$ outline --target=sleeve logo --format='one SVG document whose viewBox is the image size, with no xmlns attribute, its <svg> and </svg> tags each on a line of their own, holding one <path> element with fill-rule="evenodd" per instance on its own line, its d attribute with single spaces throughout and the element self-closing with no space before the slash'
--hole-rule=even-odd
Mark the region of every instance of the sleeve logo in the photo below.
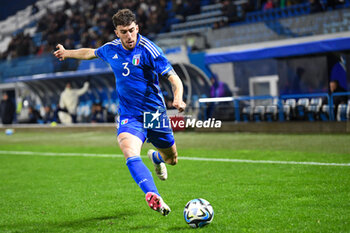
<svg viewBox="0 0 350 233">
<path fill-rule="evenodd" d="M 124 125 L 128 123 L 128 119 L 125 119 L 121 121 L 121 125 Z"/>
</svg>

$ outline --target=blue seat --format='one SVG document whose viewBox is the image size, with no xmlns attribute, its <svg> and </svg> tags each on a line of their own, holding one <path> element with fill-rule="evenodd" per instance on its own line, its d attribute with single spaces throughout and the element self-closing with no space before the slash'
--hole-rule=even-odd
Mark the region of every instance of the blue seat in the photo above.
<svg viewBox="0 0 350 233">
<path fill-rule="evenodd" d="M 338 106 L 336 119 L 338 120 L 336 121 L 346 121 L 348 120 L 347 111 L 348 105 L 346 104 L 339 104 Z"/>
<path fill-rule="evenodd" d="M 250 106 L 247 106 L 243 107 L 241 115 L 241 118 L 243 122 L 247 122 L 251 120 L 252 111 L 252 107 Z"/>
<path fill-rule="evenodd" d="M 253 110 L 252 116 L 254 121 L 256 122 L 260 122 L 264 120 L 265 108 L 265 106 L 255 106 Z"/>
<path fill-rule="evenodd" d="M 286 120 L 293 120 L 295 117 L 296 100 L 297 99 L 292 98 L 293 99 L 286 99 L 284 102 L 283 106 L 283 110 L 284 116 Z"/>
<path fill-rule="evenodd" d="M 307 119 L 310 121 L 314 121 L 319 119 L 321 110 L 322 102 L 322 98 L 312 98 L 308 107 L 307 108 L 306 115 L 307 113 Z"/>
<path fill-rule="evenodd" d="M 307 108 L 309 105 L 309 99 L 307 98 L 302 98 L 298 100 L 296 107 L 296 116 L 298 120 L 305 120 L 306 118 L 306 112 Z"/>
<path fill-rule="evenodd" d="M 323 105 L 319 114 L 320 120 L 323 121 L 329 121 L 330 119 L 330 109 L 328 104 L 324 104 L 326 105 Z"/>
<path fill-rule="evenodd" d="M 277 119 L 278 108 L 277 105 L 269 105 L 268 107 L 267 105 L 264 116 L 266 121 L 269 122 L 276 121 Z"/>
</svg>

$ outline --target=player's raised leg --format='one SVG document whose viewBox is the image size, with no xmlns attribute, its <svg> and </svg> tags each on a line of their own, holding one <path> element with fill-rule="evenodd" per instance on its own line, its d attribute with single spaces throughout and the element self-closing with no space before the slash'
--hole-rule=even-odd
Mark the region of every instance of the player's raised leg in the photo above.
<svg viewBox="0 0 350 233">
<path fill-rule="evenodd" d="M 150 149 L 147 153 L 147 155 L 152 162 L 154 166 L 156 174 L 160 180 L 166 180 L 168 176 L 167 173 L 167 169 L 165 165 L 164 161 L 162 157 L 159 153 L 159 152 L 152 149 Z"/>
<path fill-rule="evenodd" d="M 178 155 L 176 147 L 176 146 L 175 142 L 171 147 L 167 148 L 157 148 L 157 150 L 162 158 L 166 164 L 175 165 L 178 163 Z"/>
<path fill-rule="evenodd" d="M 118 135 L 118 142 L 126 160 L 126 164 L 134 180 L 146 195 L 146 200 L 148 204 L 152 209 L 157 211 L 161 213 L 165 216 L 170 212 L 170 208 L 165 204 L 160 195 L 157 189 L 155 184 L 151 173 L 148 168 L 144 164 L 140 156 L 141 149 L 143 142 L 140 138 L 136 136 L 125 132 Z"/>
<path fill-rule="evenodd" d="M 167 148 L 157 148 L 157 151 L 150 149 L 147 154 L 150 159 L 155 167 L 155 171 L 159 179 L 164 180 L 166 180 L 168 176 L 167 170 L 165 164 L 166 163 L 172 165 L 176 165 L 178 161 L 177 156 L 177 152 L 175 142 L 171 147 Z"/>
</svg>

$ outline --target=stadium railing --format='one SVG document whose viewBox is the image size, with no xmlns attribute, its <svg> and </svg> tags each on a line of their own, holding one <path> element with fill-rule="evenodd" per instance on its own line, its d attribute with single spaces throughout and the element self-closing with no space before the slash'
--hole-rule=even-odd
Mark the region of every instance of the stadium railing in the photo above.
<svg viewBox="0 0 350 233">
<path fill-rule="evenodd" d="M 260 104 L 256 104 L 255 101 L 261 101 L 272 100 L 272 102 L 276 102 L 276 100 L 278 104 L 278 97 L 276 96 L 271 96 L 268 95 L 264 96 L 241 96 L 235 97 L 234 101 L 235 113 L 235 118 L 237 122 L 241 121 L 240 110 L 241 106 L 241 102 L 246 101 L 250 102 L 250 106 L 257 106 Z M 267 104 L 263 104 L 261 105 L 265 105 Z"/>
<path fill-rule="evenodd" d="M 337 106 L 334 106 L 334 97 L 339 96 L 350 96 L 350 92 L 335 92 L 337 93 L 332 93 L 330 96 L 330 102 L 329 100 L 330 105 L 330 109 L 332 120 L 336 120 L 336 116 L 334 116 L 335 109 L 332 109 Z M 349 100 L 347 104 L 346 102 L 347 105 L 347 108 L 350 109 Z M 347 120 L 350 120 L 350 116 L 346 116 L 348 117 Z"/>
<path fill-rule="evenodd" d="M 328 110 L 329 118 L 325 120 L 333 121 L 337 120 L 334 114 L 334 96 L 350 96 L 350 92 L 340 92 L 338 93 L 329 94 L 327 93 L 320 93 L 298 94 L 292 94 L 277 96 L 271 96 L 267 95 L 263 96 L 241 96 L 227 97 L 205 98 L 199 98 L 198 102 L 202 104 L 205 103 L 216 103 L 233 102 L 235 118 L 236 122 L 244 121 L 241 116 L 243 108 L 243 105 L 251 107 L 251 112 L 255 106 L 261 106 L 276 105 L 278 110 L 277 112 L 278 116 L 278 121 L 282 122 L 286 121 L 285 112 L 283 104 L 285 100 L 290 99 L 294 99 L 296 100 L 303 99 L 322 98 L 323 106 L 326 106 Z M 345 106 L 350 109 L 349 102 Z M 346 116 L 346 120 L 350 120 L 350 116 Z M 323 110 L 320 107 L 318 114 Z M 308 109 L 304 109 L 305 113 Z M 304 120 L 307 120 L 306 115 Z"/>
<path fill-rule="evenodd" d="M 209 103 L 228 102 L 232 102 L 234 103 L 235 117 L 235 121 L 239 122 L 241 119 L 240 112 L 241 114 L 241 103 L 244 101 L 255 101 L 270 100 L 275 101 L 273 100 L 278 100 L 278 97 L 276 96 L 237 96 L 235 97 L 227 97 L 207 98 L 201 98 L 199 99 L 199 103 Z"/>
<path fill-rule="evenodd" d="M 330 97 L 328 93 L 311 93 L 307 94 L 293 94 L 281 95 L 279 99 L 280 99 L 281 105 L 282 105 L 283 100 L 291 99 L 300 100 L 298 99 L 308 98 L 308 99 L 317 97 L 326 98 L 326 101 L 330 107 L 331 105 L 330 101 Z M 282 121 L 286 120 L 284 118 L 284 110 L 282 106 L 282 111 L 279 112 L 280 116 L 281 117 L 280 120 Z M 333 120 L 333 112 L 331 111 L 331 107 L 329 109 L 329 120 Z"/>
</svg>

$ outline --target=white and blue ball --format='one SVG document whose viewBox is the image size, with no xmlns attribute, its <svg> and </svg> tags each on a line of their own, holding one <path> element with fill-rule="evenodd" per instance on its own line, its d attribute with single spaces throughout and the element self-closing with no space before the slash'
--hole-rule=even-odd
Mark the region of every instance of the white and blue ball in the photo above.
<svg viewBox="0 0 350 233">
<path fill-rule="evenodd" d="M 13 135 L 14 133 L 14 129 L 6 129 L 5 132 L 6 135 Z"/>
<path fill-rule="evenodd" d="M 192 200 L 187 203 L 184 209 L 184 218 L 187 224 L 194 228 L 202 227 L 212 222 L 214 216 L 214 212 L 213 208 L 210 203 L 206 200 L 201 198 L 197 198 Z"/>
</svg>

